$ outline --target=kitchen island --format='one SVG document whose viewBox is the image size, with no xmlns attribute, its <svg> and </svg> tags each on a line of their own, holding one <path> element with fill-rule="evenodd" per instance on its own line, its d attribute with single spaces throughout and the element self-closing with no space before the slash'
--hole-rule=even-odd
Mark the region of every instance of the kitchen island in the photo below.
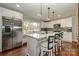
<svg viewBox="0 0 79 59">
<path fill-rule="evenodd" d="M 41 43 L 44 39 L 44 41 L 48 39 L 45 37 L 48 37 L 44 34 L 33 33 L 31 34 L 26 34 L 25 37 L 27 44 L 27 48 L 29 55 L 34 56 L 39 56 L 40 52 L 40 41 Z"/>
</svg>

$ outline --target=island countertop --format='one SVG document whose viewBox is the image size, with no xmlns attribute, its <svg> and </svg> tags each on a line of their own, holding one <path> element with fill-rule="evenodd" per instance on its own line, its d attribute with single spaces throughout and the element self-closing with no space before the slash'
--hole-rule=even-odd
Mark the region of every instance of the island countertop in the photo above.
<svg viewBox="0 0 79 59">
<path fill-rule="evenodd" d="M 42 34 L 36 33 L 32 33 L 30 34 L 26 34 L 23 36 L 29 36 L 38 40 L 41 39 L 48 37 L 45 35 L 47 34 Z"/>
<path fill-rule="evenodd" d="M 28 36 L 38 40 L 40 40 L 44 38 L 46 38 L 51 35 L 54 35 L 52 34 L 45 34 L 33 33 L 29 33 L 24 35 L 25 37 Z"/>
</svg>

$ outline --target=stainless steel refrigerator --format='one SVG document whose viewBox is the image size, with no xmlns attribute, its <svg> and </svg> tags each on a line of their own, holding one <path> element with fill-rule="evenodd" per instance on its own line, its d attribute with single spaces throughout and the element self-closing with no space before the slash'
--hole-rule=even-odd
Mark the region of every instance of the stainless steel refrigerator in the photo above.
<svg viewBox="0 0 79 59">
<path fill-rule="evenodd" d="M 22 20 L 21 19 L 17 19 L 9 17 L 3 16 L 2 19 L 2 51 L 4 51 L 18 47 L 22 45 Z"/>
</svg>

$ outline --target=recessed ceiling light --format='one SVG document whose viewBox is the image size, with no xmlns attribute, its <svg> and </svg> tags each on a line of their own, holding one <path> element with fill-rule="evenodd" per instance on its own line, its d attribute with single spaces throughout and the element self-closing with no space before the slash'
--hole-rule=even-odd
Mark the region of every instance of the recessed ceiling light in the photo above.
<svg viewBox="0 0 79 59">
<path fill-rule="evenodd" d="M 21 6 L 17 4 L 16 6 L 19 7 Z"/>
</svg>

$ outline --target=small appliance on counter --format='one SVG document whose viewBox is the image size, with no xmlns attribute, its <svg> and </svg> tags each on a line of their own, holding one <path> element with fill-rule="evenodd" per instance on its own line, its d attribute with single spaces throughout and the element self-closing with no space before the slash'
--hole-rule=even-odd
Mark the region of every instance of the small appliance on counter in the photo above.
<svg viewBox="0 0 79 59">
<path fill-rule="evenodd" d="M 53 26 L 53 30 L 54 32 L 58 32 L 62 30 L 61 28 L 61 24 L 54 24 Z"/>
</svg>

